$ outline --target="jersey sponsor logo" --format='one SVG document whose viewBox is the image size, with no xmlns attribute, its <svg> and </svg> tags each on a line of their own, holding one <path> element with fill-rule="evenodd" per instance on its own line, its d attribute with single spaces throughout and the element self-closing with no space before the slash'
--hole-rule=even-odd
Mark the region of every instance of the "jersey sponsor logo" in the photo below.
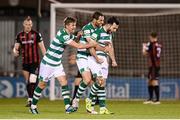
<svg viewBox="0 0 180 120">
<path fill-rule="evenodd" d="M 33 44 L 35 42 L 32 40 L 28 40 L 30 41 L 22 41 L 22 44 Z"/>
<path fill-rule="evenodd" d="M 106 36 L 110 36 L 106 33 L 101 33 L 100 36 L 105 37 Z"/>
<path fill-rule="evenodd" d="M 97 39 L 97 34 L 93 33 L 92 36 L 93 39 Z"/>
<path fill-rule="evenodd" d="M 70 36 L 69 35 L 65 35 L 64 37 L 63 35 L 64 40 L 66 40 L 70 39 Z"/>
<path fill-rule="evenodd" d="M 90 30 L 86 30 L 85 29 L 84 34 L 90 34 L 91 33 Z"/>
</svg>

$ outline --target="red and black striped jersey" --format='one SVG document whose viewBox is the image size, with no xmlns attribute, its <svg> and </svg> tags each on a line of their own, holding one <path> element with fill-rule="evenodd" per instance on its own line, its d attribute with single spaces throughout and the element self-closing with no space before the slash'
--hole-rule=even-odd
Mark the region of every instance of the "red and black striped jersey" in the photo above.
<svg viewBox="0 0 180 120">
<path fill-rule="evenodd" d="M 149 66 L 152 67 L 159 67 L 160 65 L 160 59 L 161 55 L 162 45 L 156 41 L 157 42 L 148 42 L 146 47 L 147 47 L 146 51 L 148 52 L 148 58 Z"/>
<path fill-rule="evenodd" d="M 40 63 L 40 58 L 38 50 L 38 43 L 42 41 L 42 37 L 40 33 L 33 30 L 32 30 L 29 32 L 28 33 L 23 31 L 17 34 L 16 39 L 16 43 L 20 43 L 21 49 L 22 58 L 23 64 L 29 64 L 36 63 Z"/>
</svg>

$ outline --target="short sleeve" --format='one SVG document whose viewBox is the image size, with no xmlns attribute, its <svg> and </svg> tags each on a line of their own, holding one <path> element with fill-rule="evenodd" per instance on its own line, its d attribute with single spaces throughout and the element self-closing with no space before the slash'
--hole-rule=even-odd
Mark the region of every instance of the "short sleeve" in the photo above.
<svg viewBox="0 0 180 120">
<path fill-rule="evenodd" d="M 37 42 L 39 42 L 43 41 L 43 39 L 41 33 L 37 33 Z"/>
<path fill-rule="evenodd" d="M 18 34 L 15 39 L 15 43 L 21 43 L 20 38 L 20 34 Z"/>
</svg>

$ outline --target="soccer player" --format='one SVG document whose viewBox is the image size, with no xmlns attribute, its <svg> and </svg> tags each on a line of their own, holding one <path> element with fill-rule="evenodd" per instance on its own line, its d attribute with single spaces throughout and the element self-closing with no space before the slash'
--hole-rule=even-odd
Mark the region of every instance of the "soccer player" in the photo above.
<svg viewBox="0 0 180 120">
<path fill-rule="evenodd" d="M 30 109 L 30 110 L 32 113 L 33 114 L 38 114 L 37 108 L 37 104 L 41 95 L 42 90 L 46 87 L 48 81 L 53 77 L 54 77 L 58 80 L 61 85 L 62 91 L 62 95 L 64 99 L 65 108 L 65 112 L 68 113 L 74 112 L 74 109 L 71 107 L 70 102 L 70 93 L 68 87 L 66 76 L 62 63 L 62 55 L 66 46 L 69 45 L 76 48 L 83 49 L 93 47 L 97 45 L 97 43 L 96 42 L 92 42 L 87 44 L 79 44 L 72 40 L 75 39 L 75 38 L 73 34 L 76 28 L 76 19 L 75 19 L 71 17 L 66 17 L 64 20 L 64 28 L 60 29 L 57 33 L 55 38 L 52 41 L 45 55 L 42 60 L 40 66 L 39 77 L 39 83 L 34 92 L 32 103 Z"/>
<path fill-rule="evenodd" d="M 113 43 L 112 42 L 112 33 L 116 32 L 119 26 L 119 21 L 114 17 L 110 17 L 112 18 L 109 18 L 106 24 L 102 27 L 98 29 L 92 34 L 91 38 L 97 42 L 98 42 L 100 46 L 105 47 L 105 46 L 109 46 L 110 50 L 109 49 L 108 55 L 106 52 L 98 50 L 96 50 L 97 57 L 102 59 L 104 61 L 100 64 L 98 64 L 93 56 L 89 56 L 89 64 L 91 64 L 91 66 L 94 66 L 90 69 L 93 71 L 101 71 L 102 75 L 102 79 L 96 79 L 99 80 L 95 82 L 91 87 L 89 98 L 86 99 L 86 107 L 87 111 L 91 111 L 92 109 L 92 102 L 94 98 L 95 95 L 97 94 L 99 100 L 100 112 L 98 113 L 103 114 L 113 114 L 106 108 L 105 99 L 106 101 L 105 83 L 106 80 L 108 76 L 108 70 L 109 64 L 108 62 L 109 56 L 112 61 L 112 66 L 115 67 L 117 66 L 117 63 L 115 59 Z M 96 69 L 98 70 L 95 70 Z"/>
<path fill-rule="evenodd" d="M 41 34 L 38 32 L 32 29 L 33 24 L 31 19 L 32 18 L 28 16 L 24 21 L 23 24 L 23 31 L 18 34 L 17 33 L 15 44 L 13 50 L 14 56 L 17 57 L 18 57 L 21 51 L 22 55 L 22 72 L 27 84 L 28 102 L 26 106 L 26 107 L 30 107 L 33 95 L 34 90 L 36 86 L 36 79 L 37 77 L 40 60 L 40 58 L 38 49 L 39 47 L 43 55 L 45 54 L 46 50 L 44 46 L 44 45 Z"/>
<path fill-rule="evenodd" d="M 79 100 L 80 98 L 87 87 L 92 81 L 90 68 L 89 70 L 88 56 L 90 55 L 89 49 L 78 49 L 77 56 L 77 62 L 78 68 L 82 76 L 83 80 L 80 84 L 75 98 L 73 101 L 73 105 L 72 106 L 76 109 L 78 109 L 79 105 L 78 106 Z M 84 26 L 82 29 L 83 34 L 79 42 L 84 44 L 88 42 L 89 43 L 91 43 L 93 41 L 90 36 L 91 36 L 94 31 L 98 28 L 102 26 L 104 22 L 104 16 L 103 14 L 99 12 L 95 12 L 92 17 L 92 21 Z M 99 59 L 97 59 L 97 62 L 101 62 L 101 60 Z M 103 50 L 107 50 L 105 49 L 103 48 Z M 98 74 L 97 76 L 99 76 Z"/>
<path fill-rule="evenodd" d="M 148 87 L 149 99 L 143 103 L 146 104 L 160 104 L 159 97 L 160 96 L 159 93 L 159 79 L 160 63 L 160 59 L 162 46 L 158 41 L 158 37 L 156 32 L 152 32 L 150 35 L 150 42 L 143 44 L 143 54 L 147 56 L 148 56 L 149 67 L 148 78 L 149 79 L 148 83 Z M 156 96 L 156 100 L 154 102 L 153 99 L 153 94 L 154 92 Z"/>
</svg>

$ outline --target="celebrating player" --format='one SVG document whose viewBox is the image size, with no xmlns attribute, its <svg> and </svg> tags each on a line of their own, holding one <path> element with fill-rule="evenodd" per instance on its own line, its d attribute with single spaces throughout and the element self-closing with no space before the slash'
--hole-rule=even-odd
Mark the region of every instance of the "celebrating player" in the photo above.
<svg viewBox="0 0 180 120">
<path fill-rule="evenodd" d="M 85 49 L 81 49 L 81 51 L 79 48 L 77 55 L 77 62 L 78 68 L 82 76 L 83 80 L 80 84 L 75 98 L 73 101 L 73 107 L 77 109 L 79 107 L 78 102 L 79 104 L 79 100 L 86 88 L 92 81 L 91 74 L 91 72 L 89 68 L 88 57 L 90 55 L 89 50 Z M 102 26 L 104 22 L 104 18 L 103 14 L 99 12 L 95 12 L 92 17 L 93 18 L 91 22 L 87 24 L 82 28 L 83 34 L 80 40 L 81 41 L 79 42 L 84 44 L 88 42 L 89 43 L 91 43 L 93 41 L 90 36 L 91 36 L 94 31 L 98 28 Z M 98 62 L 101 62 L 99 58 Z M 103 50 L 105 50 L 104 48 Z"/>
<path fill-rule="evenodd" d="M 62 55 L 67 44 L 73 47 L 81 49 L 85 49 L 91 47 L 93 47 L 97 45 L 96 42 L 92 42 L 87 44 L 79 44 L 72 40 L 75 38 L 73 34 L 76 28 L 76 21 L 75 19 L 71 17 L 68 17 L 64 19 L 64 28 L 60 29 L 57 33 L 56 36 L 51 43 L 50 46 L 47 51 L 41 62 L 40 66 L 39 77 L 39 83 L 34 92 L 32 104 L 30 108 L 30 110 L 32 113 L 33 114 L 38 114 L 37 108 L 37 104 L 41 95 L 42 90 L 46 87 L 47 82 L 54 76 L 59 82 L 61 84 L 62 90 L 62 95 L 64 99 L 65 109 L 66 113 L 70 113 L 75 111 L 74 110 L 71 106 L 70 103 L 70 93 L 68 88 L 66 76 L 62 63 Z"/>
<path fill-rule="evenodd" d="M 92 101 L 94 98 L 97 93 L 97 95 L 99 100 L 100 112 L 98 113 L 103 114 L 113 114 L 106 108 L 105 99 L 106 101 L 105 83 L 106 80 L 108 76 L 108 67 L 109 65 L 108 60 L 108 56 L 111 58 L 112 62 L 112 66 L 115 67 L 117 66 L 116 59 L 115 61 L 114 49 L 112 41 L 112 33 L 117 31 L 115 30 L 117 30 L 119 26 L 119 21 L 114 17 L 112 17 L 108 19 L 107 24 L 106 24 L 102 27 L 98 29 L 92 34 L 91 38 L 99 43 L 99 45 L 103 47 L 108 46 L 109 46 L 110 50 L 109 49 L 108 55 L 106 52 L 98 50 L 96 50 L 97 57 L 102 59 L 103 61 L 102 63 L 98 64 L 93 56 L 89 56 L 89 64 L 94 67 L 92 67 L 91 70 L 94 71 L 98 72 L 99 70 L 102 74 L 102 79 L 96 79 L 99 80 L 95 82 L 91 87 L 89 98 L 86 99 L 86 108 L 89 112 L 90 111 L 92 110 Z M 96 74 L 98 74 L 97 72 Z"/>
</svg>

